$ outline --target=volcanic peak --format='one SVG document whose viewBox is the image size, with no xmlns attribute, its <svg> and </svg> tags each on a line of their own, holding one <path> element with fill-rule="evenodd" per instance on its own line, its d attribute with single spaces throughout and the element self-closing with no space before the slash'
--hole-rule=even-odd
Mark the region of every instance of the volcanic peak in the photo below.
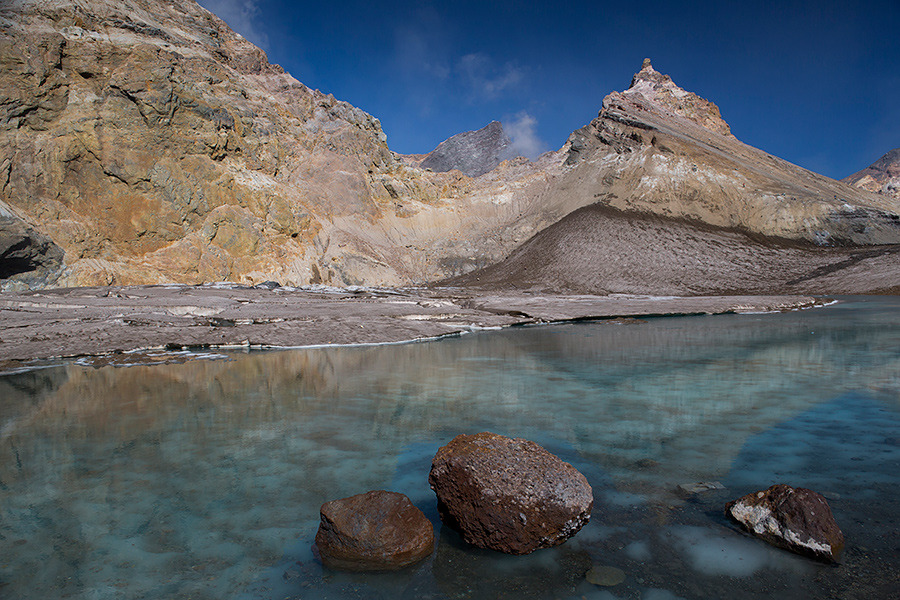
<svg viewBox="0 0 900 600">
<path fill-rule="evenodd" d="M 518 153 L 513 147 L 510 139 L 504 131 L 501 122 L 493 121 L 481 129 L 457 134 L 442 142 L 420 162 L 420 166 L 436 172 L 446 172 L 456 168 L 470 177 L 477 177 L 492 170 L 504 160 L 516 157 Z"/>
<path fill-rule="evenodd" d="M 723 135 L 731 136 L 730 126 L 722 119 L 719 109 L 714 103 L 684 89 L 675 84 L 669 75 L 660 73 L 654 69 L 649 58 L 645 58 L 640 71 L 634 75 L 630 86 L 623 94 L 627 96 L 639 94 L 647 100 L 666 111 L 691 120 L 710 130 Z"/>
<path fill-rule="evenodd" d="M 900 199 L 900 147 L 888 152 L 870 166 L 841 180 L 850 185 L 876 193 Z"/>
</svg>

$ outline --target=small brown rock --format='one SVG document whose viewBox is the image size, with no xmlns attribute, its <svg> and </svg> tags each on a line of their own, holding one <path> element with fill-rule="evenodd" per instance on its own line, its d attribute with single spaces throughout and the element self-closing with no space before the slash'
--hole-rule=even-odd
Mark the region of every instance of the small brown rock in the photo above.
<svg viewBox="0 0 900 600">
<path fill-rule="evenodd" d="M 418 562 L 431 554 L 434 546 L 433 526 L 420 510 L 413 506 L 408 497 L 400 493 L 385 491 L 370 491 L 366 493 L 324 503 L 320 510 L 321 522 L 315 539 L 323 564 L 332 569 L 359 571 L 397 570 Z"/>
<path fill-rule="evenodd" d="M 428 480 L 438 499 L 438 509 L 445 524 L 458 530 L 467 542 L 476 546 L 513 554 L 527 554 L 537 549 L 560 545 L 588 522 L 593 505 L 592 490 L 585 477 L 571 465 L 562 461 L 534 442 L 485 432 L 473 435 L 460 435 L 437 451 Z"/>
<path fill-rule="evenodd" d="M 766 490 L 749 494 L 726 505 L 726 514 L 754 535 L 776 546 L 826 562 L 837 562 L 844 545 L 843 534 L 835 521 L 829 506 L 824 497 L 814 491 L 803 488 L 793 488 L 784 484 L 776 484 Z"/>
</svg>

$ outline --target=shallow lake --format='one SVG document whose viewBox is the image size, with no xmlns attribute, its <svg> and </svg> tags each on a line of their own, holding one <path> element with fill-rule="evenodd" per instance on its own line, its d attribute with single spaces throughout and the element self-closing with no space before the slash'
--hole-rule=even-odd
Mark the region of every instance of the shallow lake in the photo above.
<svg viewBox="0 0 900 600">
<path fill-rule="evenodd" d="M 848 298 L 824 308 L 778 314 L 656 318 L 640 321 L 588 322 L 488 331 L 428 343 L 227 354 L 211 360 L 182 355 L 183 364 L 120 367 L 70 363 L 0 377 L 0 598 L 196 598 L 201 599 L 370 598 L 639 598 L 646 600 L 717 598 L 896 598 L 900 592 L 900 298 Z M 488 431 L 534 440 L 581 470 L 594 488 L 595 506 L 591 522 L 566 544 L 521 558 L 468 548 L 455 533 L 441 527 L 427 477 L 435 450 L 458 434 Z M 432 558 L 401 573 L 360 575 L 323 570 L 312 548 L 321 503 L 373 489 L 403 491 L 434 522 L 439 538 Z M 723 515 L 725 502 L 776 483 L 808 487 L 825 495 L 848 542 L 840 566 L 825 566 L 771 547 L 738 531 Z M 625 582 L 606 588 L 587 583 L 584 573 L 593 565 L 616 566 L 626 574 Z M 685 496 L 678 485 L 718 481 L 725 489 Z"/>
</svg>

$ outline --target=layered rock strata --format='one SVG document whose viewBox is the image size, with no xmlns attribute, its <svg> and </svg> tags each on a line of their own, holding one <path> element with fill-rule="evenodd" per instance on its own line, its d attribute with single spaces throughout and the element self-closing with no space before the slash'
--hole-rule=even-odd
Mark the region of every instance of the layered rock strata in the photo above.
<svg viewBox="0 0 900 600">
<path fill-rule="evenodd" d="M 566 193 L 622 210 L 682 218 L 711 225 L 823 245 L 900 243 L 900 204 L 894 199 L 874 195 L 798 167 L 736 140 L 714 104 L 676 86 L 669 77 L 658 73 L 646 59 L 640 72 L 636 74 L 629 89 L 607 95 L 597 119 L 572 134 L 563 149 L 569 169 L 555 183 L 552 193 Z"/>
</svg>

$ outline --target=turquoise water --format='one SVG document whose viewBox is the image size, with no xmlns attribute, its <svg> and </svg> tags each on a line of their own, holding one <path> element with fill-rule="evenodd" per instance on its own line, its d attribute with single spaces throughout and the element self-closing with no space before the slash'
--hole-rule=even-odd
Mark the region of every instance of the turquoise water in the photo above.
<svg viewBox="0 0 900 600">
<path fill-rule="evenodd" d="M 577 323 L 477 333 L 441 341 L 397 346 L 258 352 L 158 366 L 92 367 L 72 363 L 0 377 L 0 598 L 196 598 L 200 599 L 369 598 L 640 598 L 644 600 L 711 598 L 897 598 L 900 584 L 900 298 L 850 298 L 827 308 L 779 314 L 665 318 L 623 323 Z M 467 548 L 454 532 L 441 528 L 427 475 L 434 452 L 455 435 L 486 430 L 533 439 L 582 470 L 594 488 L 595 507 L 591 523 L 565 545 L 521 558 Z M 435 524 L 439 539 L 434 556 L 418 566 L 396 574 L 345 574 L 323 570 L 312 549 L 321 503 L 372 489 L 403 491 Z M 735 530 L 722 515 L 726 501 L 779 482 L 813 488 L 826 496 L 848 542 L 841 566 L 823 566 L 768 546 Z M 626 572 L 625 582 L 607 589 L 586 582 L 584 574 L 593 565 L 611 565 Z M 725 488 L 683 498 L 677 485 L 717 481 Z"/>
</svg>

